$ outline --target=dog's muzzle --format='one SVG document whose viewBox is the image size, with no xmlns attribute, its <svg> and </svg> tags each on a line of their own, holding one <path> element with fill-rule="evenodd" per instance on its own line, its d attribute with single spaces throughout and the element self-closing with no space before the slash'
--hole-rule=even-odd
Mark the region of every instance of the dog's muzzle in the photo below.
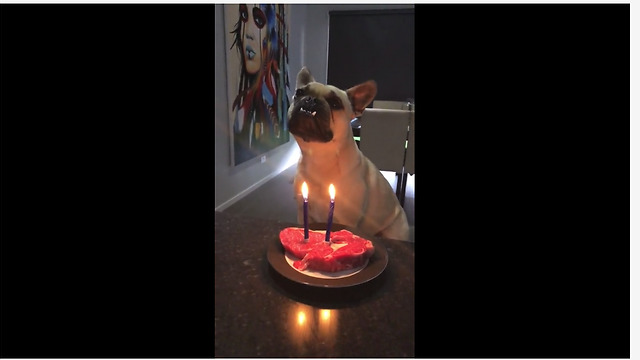
<svg viewBox="0 0 640 360">
<path fill-rule="evenodd" d="M 289 111 L 289 115 L 288 128 L 291 133 L 302 138 L 306 142 L 314 141 L 321 142 L 327 142 L 333 139 L 333 134 L 330 125 L 331 113 L 328 105 L 324 100 L 311 96 L 304 96 L 293 103 Z"/>
</svg>

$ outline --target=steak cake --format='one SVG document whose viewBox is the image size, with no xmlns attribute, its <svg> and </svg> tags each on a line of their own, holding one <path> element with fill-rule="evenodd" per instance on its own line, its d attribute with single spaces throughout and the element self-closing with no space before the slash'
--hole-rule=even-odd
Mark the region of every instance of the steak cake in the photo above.
<svg viewBox="0 0 640 360">
<path fill-rule="evenodd" d="M 372 242 L 344 229 L 330 233 L 330 241 L 325 243 L 325 231 L 309 230 L 309 240 L 304 240 L 304 229 L 297 227 L 289 227 L 282 230 L 279 235 L 281 244 L 288 253 L 299 259 L 293 262 L 293 267 L 300 271 L 309 269 L 332 273 L 357 268 L 366 264 L 369 258 L 373 255 L 375 250 Z"/>
</svg>

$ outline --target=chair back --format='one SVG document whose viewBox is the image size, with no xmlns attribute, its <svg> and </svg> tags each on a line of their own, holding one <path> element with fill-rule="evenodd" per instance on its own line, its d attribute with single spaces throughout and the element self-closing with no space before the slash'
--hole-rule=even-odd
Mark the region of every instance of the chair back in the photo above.
<svg viewBox="0 0 640 360">
<path fill-rule="evenodd" d="M 405 173 L 413 175 L 415 174 L 415 162 L 414 164 L 415 156 L 415 112 L 411 111 L 410 122 L 409 127 L 408 140 L 406 152 L 405 165 Z"/>
<path fill-rule="evenodd" d="M 360 151 L 375 164 L 380 171 L 391 171 L 402 174 L 404 166 L 407 135 L 408 128 L 412 112 L 404 110 L 372 108 L 366 108 L 360 119 L 361 123 L 360 136 Z"/>
<path fill-rule="evenodd" d="M 409 107 L 409 102 L 407 101 L 402 101 L 380 100 L 374 100 L 372 105 L 373 107 L 374 108 L 392 109 L 401 110 L 415 110 L 415 106 L 416 105 L 412 104 L 411 109 Z"/>
</svg>

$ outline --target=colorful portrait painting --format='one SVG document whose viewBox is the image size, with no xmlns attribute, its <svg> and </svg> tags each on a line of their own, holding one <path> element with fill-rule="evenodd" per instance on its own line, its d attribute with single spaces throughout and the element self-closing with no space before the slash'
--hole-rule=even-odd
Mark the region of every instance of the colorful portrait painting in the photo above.
<svg viewBox="0 0 640 360">
<path fill-rule="evenodd" d="M 260 156 L 273 149 L 288 142 L 290 137 L 287 125 L 287 112 L 291 92 L 288 73 L 288 4 L 225 4 L 225 18 L 229 104 L 231 144 L 231 164 L 235 166 Z"/>
</svg>

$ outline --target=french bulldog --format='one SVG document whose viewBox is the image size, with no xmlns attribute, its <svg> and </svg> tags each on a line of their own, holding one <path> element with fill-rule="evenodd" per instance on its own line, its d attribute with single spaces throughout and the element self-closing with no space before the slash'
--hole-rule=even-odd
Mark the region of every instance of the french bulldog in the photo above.
<svg viewBox="0 0 640 360">
<path fill-rule="evenodd" d="M 327 223 L 328 219 L 330 199 L 329 188 L 332 183 L 335 189 L 335 200 L 333 222 L 350 227 L 366 236 L 378 236 L 392 239 L 409 240 L 409 227 L 405 212 L 398 200 L 391 186 L 379 170 L 359 149 L 353 137 L 351 120 L 361 115 L 377 94 L 377 85 L 373 79 L 344 90 L 317 82 L 304 65 L 297 75 L 295 93 L 288 111 L 288 128 L 299 146 L 301 153 L 293 183 L 294 195 L 298 205 L 298 223 L 303 224 L 303 213 L 302 184 L 306 181 L 308 188 L 308 223 Z"/>
</svg>

